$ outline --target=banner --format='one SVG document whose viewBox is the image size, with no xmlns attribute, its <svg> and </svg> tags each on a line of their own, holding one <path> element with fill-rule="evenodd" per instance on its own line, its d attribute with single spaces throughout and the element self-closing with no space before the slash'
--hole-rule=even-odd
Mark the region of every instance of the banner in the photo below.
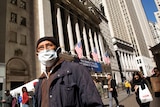
<svg viewBox="0 0 160 107">
<path fill-rule="evenodd" d="M 76 62 L 85 66 L 91 70 L 94 70 L 96 72 L 102 72 L 101 64 L 97 62 L 85 60 L 86 59 L 75 59 L 75 63 Z"/>
</svg>

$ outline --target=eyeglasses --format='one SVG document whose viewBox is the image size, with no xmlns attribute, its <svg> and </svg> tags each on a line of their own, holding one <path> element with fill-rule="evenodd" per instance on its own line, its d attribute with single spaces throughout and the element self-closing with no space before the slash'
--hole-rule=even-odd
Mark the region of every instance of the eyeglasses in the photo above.
<svg viewBox="0 0 160 107">
<path fill-rule="evenodd" d="M 46 49 L 49 50 L 47 49 L 51 50 L 49 49 L 55 49 L 55 45 L 49 41 L 45 42 L 44 42 L 38 45 L 37 50 L 37 52 L 39 52 Z"/>
</svg>

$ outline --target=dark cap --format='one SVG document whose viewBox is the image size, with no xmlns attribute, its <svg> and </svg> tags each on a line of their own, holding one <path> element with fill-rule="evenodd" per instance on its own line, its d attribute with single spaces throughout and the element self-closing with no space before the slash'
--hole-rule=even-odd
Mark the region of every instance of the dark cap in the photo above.
<svg viewBox="0 0 160 107">
<path fill-rule="evenodd" d="M 51 42 L 55 45 L 56 45 L 57 48 L 58 46 L 58 44 L 55 38 L 53 37 L 44 37 L 40 38 L 37 42 L 36 49 L 40 43 L 47 40 Z"/>
</svg>

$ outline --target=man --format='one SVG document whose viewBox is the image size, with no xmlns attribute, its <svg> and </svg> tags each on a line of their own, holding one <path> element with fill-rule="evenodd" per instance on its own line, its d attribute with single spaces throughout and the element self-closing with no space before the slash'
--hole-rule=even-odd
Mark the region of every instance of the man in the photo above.
<svg viewBox="0 0 160 107">
<path fill-rule="evenodd" d="M 153 69 L 153 75 L 150 77 L 159 77 L 160 75 L 160 70 L 156 67 L 154 68 Z"/>
<path fill-rule="evenodd" d="M 4 107 L 12 107 L 12 97 L 9 90 L 5 90 L 5 96 L 6 94 L 5 100 L 0 101 L 3 103 L 4 103 Z"/>
<path fill-rule="evenodd" d="M 113 107 L 113 99 L 114 97 L 117 107 L 119 107 L 119 103 L 117 98 L 118 96 L 116 89 L 116 83 L 114 79 L 112 79 L 112 76 L 109 72 L 107 75 L 108 84 L 108 88 L 109 100 L 109 107 Z"/>
<path fill-rule="evenodd" d="M 153 76 L 152 74 L 151 78 L 154 77 L 152 78 L 156 77 L 160 77 L 160 72 L 159 68 L 155 67 L 154 69 L 153 67 Z M 155 97 L 159 97 L 160 99 L 160 92 L 154 92 L 155 96 Z M 160 86 L 158 84 L 155 86 Z"/>
<path fill-rule="evenodd" d="M 100 96 L 91 77 L 89 72 L 87 68 L 83 66 L 73 62 L 69 62 L 64 60 L 64 59 L 59 56 L 60 51 L 59 50 L 58 45 L 55 38 L 51 37 L 43 37 L 38 40 L 37 43 L 36 49 L 38 58 L 42 66 L 43 73 L 41 75 L 35 89 L 35 106 L 38 107 L 103 107 L 103 104 Z"/>
</svg>

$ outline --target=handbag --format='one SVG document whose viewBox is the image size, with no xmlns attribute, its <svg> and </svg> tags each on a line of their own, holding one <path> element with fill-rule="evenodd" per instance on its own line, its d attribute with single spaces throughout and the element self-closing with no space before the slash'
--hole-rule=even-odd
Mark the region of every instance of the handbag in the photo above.
<svg viewBox="0 0 160 107">
<path fill-rule="evenodd" d="M 145 86 L 144 90 L 143 88 L 142 90 L 141 86 L 139 86 L 139 96 L 141 103 L 146 103 L 154 100 L 153 99 L 153 98 L 146 84 L 144 84 Z"/>
<path fill-rule="evenodd" d="M 160 77 L 150 77 L 151 84 L 153 92 L 160 92 Z"/>
</svg>

